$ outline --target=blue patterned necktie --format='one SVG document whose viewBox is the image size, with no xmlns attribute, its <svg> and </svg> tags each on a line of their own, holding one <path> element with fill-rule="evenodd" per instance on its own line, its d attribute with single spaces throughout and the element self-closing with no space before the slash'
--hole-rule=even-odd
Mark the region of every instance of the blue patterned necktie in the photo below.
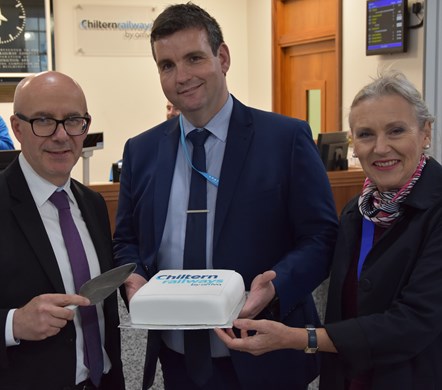
<svg viewBox="0 0 442 390">
<path fill-rule="evenodd" d="M 193 168 L 192 171 L 187 216 L 186 231 L 183 264 L 183 269 L 206 269 L 206 263 L 207 207 L 207 180 Z M 208 381 L 212 374 L 212 366 L 210 346 L 210 338 L 208 330 L 186 330 L 184 334 L 185 362 L 188 374 L 197 385 L 202 386 Z M 204 144 L 210 132 L 204 129 L 200 130 L 198 129 L 189 133 L 188 137 L 193 144 L 192 165 L 197 169 L 204 172 L 206 171 L 206 160 Z"/>
<path fill-rule="evenodd" d="M 75 289 L 77 293 L 82 285 L 90 279 L 90 271 L 85 251 L 78 231 L 71 214 L 68 197 L 65 191 L 59 191 L 52 194 L 49 199 L 55 206 L 58 209 L 60 226 L 70 262 L 74 280 Z M 87 307 L 79 307 L 84 341 L 84 362 L 89 371 L 90 379 L 95 386 L 99 386 L 103 372 L 103 357 L 98 319 L 97 311 L 95 306 L 89 306 Z"/>
</svg>

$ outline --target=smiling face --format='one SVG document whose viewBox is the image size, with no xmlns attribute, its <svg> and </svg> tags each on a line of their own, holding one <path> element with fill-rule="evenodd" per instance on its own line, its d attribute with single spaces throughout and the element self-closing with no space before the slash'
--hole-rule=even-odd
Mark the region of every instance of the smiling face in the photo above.
<svg viewBox="0 0 442 390">
<path fill-rule="evenodd" d="M 421 155 L 425 146 L 431 143 L 431 126 L 429 122 L 425 124 L 423 129 L 419 128 L 414 108 L 407 100 L 396 94 L 367 99 L 363 100 L 353 107 L 350 114 L 350 125 L 354 146 L 354 150 L 360 161 L 365 174 L 375 183 L 380 191 L 386 191 L 401 188 L 410 178 L 416 169 Z"/>
<path fill-rule="evenodd" d="M 227 100 L 228 94 L 225 76 L 230 66 L 230 57 L 228 48 L 223 42 L 218 50 L 217 55 L 213 54 L 207 38 L 207 32 L 203 29 L 190 28 L 181 30 L 173 34 L 155 41 L 153 47 L 160 76 L 160 80 L 164 94 L 196 127 L 203 127 L 219 111 Z"/>
<path fill-rule="evenodd" d="M 49 117 L 57 119 L 64 119 L 71 116 L 84 116 L 87 111 L 86 100 L 80 87 L 68 76 L 55 72 L 46 72 L 24 80 L 18 85 L 14 100 L 14 112 L 22 114 L 29 118 L 44 117 Z M 69 177 L 71 171 L 80 156 L 87 131 L 81 136 L 69 136 L 60 123 L 55 133 L 49 137 L 37 137 L 32 131 L 30 123 L 24 121 L 13 115 L 11 119 L 12 128 L 16 137 L 21 145 L 21 150 L 26 159 L 32 167 L 41 177 L 58 186 L 65 184 Z"/>
</svg>

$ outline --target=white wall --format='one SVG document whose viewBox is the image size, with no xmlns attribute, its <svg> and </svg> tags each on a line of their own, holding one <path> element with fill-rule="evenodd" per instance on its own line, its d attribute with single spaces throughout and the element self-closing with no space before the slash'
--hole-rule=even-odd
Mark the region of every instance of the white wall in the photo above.
<svg viewBox="0 0 442 390">
<path fill-rule="evenodd" d="M 248 101 L 245 102 L 254 107 L 270 111 L 272 108 L 272 45 L 271 22 L 271 0 L 247 0 L 248 6 L 247 10 L 248 14 L 248 35 L 247 39 L 248 55 L 248 67 L 247 71 L 248 79 Z M 230 25 L 225 25 L 224 30 L 232 28 Z M 230 82 L 231 91 L 232 89 L 232 83 Z M 235 58 L 233 66 L 236 64 Z"/>
<path fill-rule="evenodd" d="M 76 28 L 74 24 L 74 7 L 81 2 L 77 0 L 54 0 L 56 69 L 72 76 L 83 86 L 88 100 L 89 110 L 93 118 L 91 132 L 104 131 L 105 149 L 95 151 L 90 163 L 90 182 L 107 181 L 111 164 L 121 157 L 124 143 L 128 138 L 163 121 L 165 116 L 165 99 L 161 89 L 156 68 L 152 57 L 107 57 L 80 56 L 75 54 L 74 41 Z M 272 105 L 271 34 L 271 0 L 193 0 L 216 17 L 221 26 L 232 57 L 232 64 L 227 78 L 230 91 L 243 102 L 262 109 L 271 110 Z M 365 56 L 365 0 L 343 0 L 343 129 L 347 130 L 347 110 L 355 93 L 375 75 L 379 67 L 391 65 L 404 71 L 411 80 L 421 89 L 423 81 L 423 29 L 410 31 L 409 52 L 392 56 Z M 165 0 L 83 0 L 80 4 L 136 5 L 150 5 L 163 7 L 173 2 Z M 0 107 L 0 115 L 7 119 L 12 113 L 12 103 L 2 103 Z M 73 177 L 82 180 L 82 166 L 81 161 L 74 170 Z"/>
</svg>

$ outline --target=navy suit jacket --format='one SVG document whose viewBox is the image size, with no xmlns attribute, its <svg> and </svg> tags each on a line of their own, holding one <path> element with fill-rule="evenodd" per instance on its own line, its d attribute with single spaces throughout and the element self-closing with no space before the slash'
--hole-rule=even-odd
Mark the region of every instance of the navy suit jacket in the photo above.
<svg viewBox="0 0 442 390">
<path fill-rule="evenodd" d="M 271 269 L 275 270 L 277 275 L 274 283 L 280 302 L 280 319 L 290 325 L 304 326 L 308 322 L 318 323 L 317 315 L 310 292 L 327 277 L 337 228 L 337 219 L 332 195 L 327 176 L 306 122 L 276 114 L 247 107 L 234 98 L 217 196 L 213 244 L 213 268 L 236 270 L 242 275 L 247 289 L 258 274 Z M 114 253 L 118 264 L 133 262 L 139 264 L 136 272 L 148 279 L 159 270 L 156 259 L 164 229 L 180 133 L 178 118 L 173 118 L 127 141 L 124 151 L 116 229 L 114 237 Z M 259 357 L 232 351 L 231 355 L 243 386 L 286 385 L 305 384 L 316 376 L 316 359 L 298 351 L 279 351 Z M 150 378 L 153 374 L 158 344 L 152 342 L 157 332 L 150 332 L 146 375 Z"/>
<path fill-rule="evenodd" d="M 55 255 L 39 213 L 17 159 L 7 169 L 0 174 L 0 215 L 2 228 L 0 238 L 0 389 L 28 390 L 35 389 L 59 390 L 67 386 L 71 388 L 75 383 L 76 361 L 76 333 L 72 320 L 56 335 L 41 341 L 21 341 L 18 346 L 5 347 L 5 326 L 7 313 L 10 309 L 21 307 L 38 295 L 48 293 L 66 293 Z M 101 196 L 72 179 L 71 187 L 91 236 L 103 272 L 113 267 L 111 235 L 106 205 Z M 119 321 L 116 293 L 104 301 L 105 333 L 105 347 L 112 364 L 112 369 L 103 379 L 103 389 L 122 390 L 124 385 L 120 355 L 120 335 L 118 327 Z"/>
</svg>

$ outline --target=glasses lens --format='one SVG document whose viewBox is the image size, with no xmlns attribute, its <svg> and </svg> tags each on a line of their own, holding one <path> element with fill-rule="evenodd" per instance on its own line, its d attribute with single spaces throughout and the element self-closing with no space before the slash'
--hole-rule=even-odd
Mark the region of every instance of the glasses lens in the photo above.
<svg viewBox="0 0 442 390">
<path fill-rule="evenodd" d="M 64 120 L 64 127 L 68 134 L 73 135 L 79 135 L 83 134 L 87 127 L 87 121 L 85 118 L 81 117 L 72 117 Z"/>
<path fill-rule="evenodd" d="M 32 121 L 32 123 L 33 129 L 36 135 L 43 136 L 48 136 L 52 135 L 53 132 L 57 125 L 57 123 L 54 119 L 48 118 L 37 118 Z"/>
</svg>

